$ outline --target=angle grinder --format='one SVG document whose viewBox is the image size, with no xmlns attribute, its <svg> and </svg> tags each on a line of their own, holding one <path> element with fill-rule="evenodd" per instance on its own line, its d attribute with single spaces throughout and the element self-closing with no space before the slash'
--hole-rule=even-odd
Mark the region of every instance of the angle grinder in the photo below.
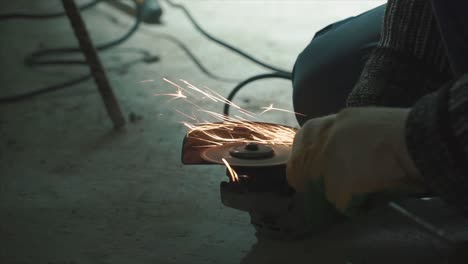
<svg viewBox="0 0 468 264">
<path fill-rule="evenodd" d="M 259 235 L 277 239 L 294 239 L 303 237 L 323 230 L 344 218 L 325 198 L 321 190 L 304 194 L 295 192 L 293 188 L 288 185 L 286 178 L 286 165 L 291 149 L 291 145 L 273 144 L 251 141 L 254 132 L 247 127 L 243 127 L 239 124 L 240 129 L 233 133 L 229 133 L 229 137 L 233 139 L 231 143 L 225 143 L 213 142 L 213 135 L 219 135 L 226 136 L 222 126 L 214 128 L 210 131 L 202 131 L 193 130 L 186 135 L 184 139 L 182 153 L 182 163 L 188 165 L 203 165 L 212 164 L 225 165 L 224 159 L 238 175 L 238 179 L 234 180 L 229 169 L 225 170 L 229 180 L 220 183 L 220 190 L 221 202 L 228 207 L 249 213 L 252 224 Z M 280 126 L 275 124 L 259 123 L 263 125 Z M 207 142 L 218 143 L 207 146 Z M 307 208 L 303 205 L 307 204 Z"/>
</svg>

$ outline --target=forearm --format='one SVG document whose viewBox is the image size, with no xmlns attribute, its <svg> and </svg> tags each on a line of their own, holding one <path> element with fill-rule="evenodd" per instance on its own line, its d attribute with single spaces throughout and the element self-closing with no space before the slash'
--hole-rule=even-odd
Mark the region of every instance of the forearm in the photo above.
<svg viewBox="0 0 468 264">
<path fill-rule="evenodd" d="M 449 203 L 460 209 L 463 213 L 468 213 L 468 169 L 467 165 L 468 141 L 468 74 L 455 82 L 449 83 L 442 89 L 419 100 L 410 112 L 406 125 L 406 140 L 409 152 L 429 187 Z"/>
<path fill-rule="evenodd" d="M 436 90 L 451 77 L 448 61 L 435 18 L 432 12 L 430 1 L 424 0 L 389 0 L 387 6 L 384 18 L 380 41 L 371 54 L 359 79 L 348 99 L 348 106 L 363 106 L 372 105 L 396 107 L 410 107 L 422 96 Z"/>
<path fill-rule="evenodd" d="M 432 10 L 439 29 L 441 33 L 441 41 L 444 46 L 450 66 L 454 76 L 460 76 L 457 81 L 449 82 L 440 90 L 419 100 L 413 108 L 407 121 L 407 143 L 409 151 L 417 166 L 431 188 L 451 204 L 468 214 L 468 89 L 468 32 L 468 17 L 466 13 L 468 5 L 465 1 L 455 1 L 431 0 Z"/>
</svg>

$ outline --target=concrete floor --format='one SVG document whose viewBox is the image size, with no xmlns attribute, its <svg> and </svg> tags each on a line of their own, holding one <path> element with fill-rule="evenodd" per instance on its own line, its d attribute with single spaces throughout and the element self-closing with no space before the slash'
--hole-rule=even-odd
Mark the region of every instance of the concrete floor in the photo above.
<svg viewBox="0 0 468 264">
<path fill-rule="evenodd" d="M 215 166 L 185 167 L 180 162 L 181 143 L 186 129 L 179 123 L 182 119 L 173 108 L 189 111 L 189 106 L 154 95 L 172 90 L 161 78 L 176 80 L 180 78 L 210 87 L 225 95 L 236 83 L 216 81 L 201 73 L 174 41 L 174 37 L 187 44 L 206 66 L 220 76 L 241 79 L 266 71 L 208 41 L 198 34 L 179 11 L 164 6 L 163 25 L 145 27 L 119 48 L 102 54 L 103 62 L 109 70 L 109 77 L 126 115 L 132 113 L 143 116 L 142 120 L 130 122 L 122 132 L 113 131 L 93 82 L 87 82 L 69 89 L 49 94 L 16 104 L 0 105 L 0 263 L 11 264 L 154 263 L 442 263 L 447 258 L 444 245 L 394 212 L 381 208 L 353 222 L 340 225 L 327 233 L 304 241 L 283 242 L 257 238 L 246 214 L 222 206 L 219 197 L 219 182 L 224 180 L 224 168 Z M 221 0 L 185 1 L 198 20 L 212 33 L 279 67 L 291 69 L 297 55 L 310 40 L 315 31 L 333 21 L 356 14 L 378 5 L 383 1 L 247 1 Z M 86 71 L 77 67 L 68 68 L 28 69 L 22 63 L 24 55 L 40 48 L 76 44 L 69 25 L 63 18 L 47 21 L 13 21 L 0 23 L 1 95 L 9 95 L 66 80 Z M 269 80 L 254 84 L 240 94 L 236 101 L 245 108 L 255 110 L 272 103 L 279 107 L 291 109 L 291 84 L 281 80 Z M 114 38 L 126 30 L 133 20 L 103 4 L 84 15 L 96 43 Z M 414 210 L 458 237 L 467 237 L 462 221 L 439 203 L 410 205 Z M 2 3 L 2 12 L 19 11 L 45 11 L 61 8 L 57 1 L 37 1 L 21 0 Z M 133 52 L 123 52 L 125 48 L 147 49 L 161 58 L 153 64 L 133 63 L 139 56 Z M 265 121 L 297 125 L 290 114 L 276 113 L 265 116 Z M 221 105 L 209 104 L 208 109 L 221 111 Z M 155 82 L 141 83 L 149 78 Z"/>
</svg>

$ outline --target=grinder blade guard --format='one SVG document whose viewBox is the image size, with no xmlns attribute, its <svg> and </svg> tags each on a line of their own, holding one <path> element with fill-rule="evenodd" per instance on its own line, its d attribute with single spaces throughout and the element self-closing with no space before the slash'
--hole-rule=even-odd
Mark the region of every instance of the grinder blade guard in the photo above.
<svg viewBox="0 0 468 264">
<path fill-rule="evenodd" d="M 258 235 L 279 239 L 291 239 L 303 237 L 311 232 L 311 227 L 308 223 L 304 208 L 304 197 L 300 194 L 295 192 L 288 184 L 286 178 L 286 164 L 290 151 L 290 145 L 260 143 L 253 140 L 253 132 L 247 127 L 243 127 L 241 123 L 238 130 L 227 132 L 220 127 L 207 131 L 192 130 L 184 138 L 182 154 L 182 162 L 187 165 L 204 164 L 215 164 L 224 165 L 223 159 L 228 162 L 229 166 L 238 174 L 238 179 L 234 181 L 229 170 L 225 171 L 230 181 L 221 182 L 220 187 L 221 201 L 225 206 L 249 213 L 252 223 L 256 230 Z M 214 145 L 213 135 L 225 138 L 240 139 Z M 257 123 L 262 125 L 273 126 L 281 126 L 267 123 Z"/>
</svg>

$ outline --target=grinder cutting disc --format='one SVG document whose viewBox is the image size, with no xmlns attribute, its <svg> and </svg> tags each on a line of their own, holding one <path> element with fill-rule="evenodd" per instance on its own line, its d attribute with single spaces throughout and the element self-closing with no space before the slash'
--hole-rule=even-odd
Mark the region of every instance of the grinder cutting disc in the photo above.
<svg viewBox="0 0 468 264">
<path fill-rule="evenodd" d="M 224 158 L 231 166 L 238 167 L 263 167 L 281 165 L 286 164 L 291 149 L 289 146 L 281 145 L 254 144 L 240 143 L 233 143 L 207 149 L 201 152 L 201 157 L 206 161 L 219 164 L 224 164 L 222 160 Z"/>
</svg>

